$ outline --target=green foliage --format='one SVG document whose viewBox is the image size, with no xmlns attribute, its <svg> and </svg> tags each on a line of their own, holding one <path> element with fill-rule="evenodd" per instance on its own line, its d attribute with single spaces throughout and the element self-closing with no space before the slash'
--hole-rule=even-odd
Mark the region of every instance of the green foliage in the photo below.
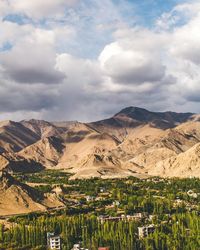
<svg viewBox="0 0 200 250">
<path fill-rule="evenodd" d="M 70 176 L 70 174 L 65 172 L 53 170 L 45 170 L 37 173 L 23 174 L 24 175 L 16 174 L 15 176 L 18 180 L 23 182 L 38 183 L 55 184 L 62 184 L 60 183 L 67 184 L 68 182 L 68 180 Z"/>
<path fill-rule="evenodd" d="M 200 195 L 196 198 L 192 197 L 187 194 L 189 189 L 198 194 L 200 193 L 200 179 L 164 179 L 154 178 L 147 180 L 141 180 L 131 177 L 127 179 L 105 180 L 95 178 L 88 180 L 69 180 L 69 176 L 65 173 L 53 171 L 45 171 L 40 173 L 27 175 L 25 177 L 17 176 L 24 181 L 49 184 L 46 187 L 41 185 L 37 187 L 40 191 L 45 192 L 51 191 L 53 185 L 58 184 L 63 186 L 64 197 L 66 196 L 72 200 L 70 205 L 63 211 L 41 215 L 37 213 L 32 213 L 26 216 L 20 216 L 14 217 L 9 220 L 14 225 L 9 229 L 5 230 L 4 226 L 0 226 L 0 249 L 46 249 L 46 233 L 53 231 L 60 234 L 63 240 L 63 249 L 71 249 L 74 244 L 81 241 L 85 247 L 91 250 L 95 250 L 100 246 L 110 246 L 110 250 L 123 250 L 127 249 L 134 250 L 195 250 L 200 249 L 200 219 L 199 214 L 200 208 L 199 204 L 200 200 Z M 118 216 L 123 213 L 131 215 L 137 212 L 144 212 L 148 214 L 155 215 L 153 221 L 146 218 L 140 220 L 124 221 L 106 221 L 102 224 L 98 219 L 98 215 L 103 215 Z M 154 233 L 143 239 L 138 239 L 138 226 L 141 226 L 154 223 L 156 229 Z M 88 202 L 85 199 L 87 195 L 94 196 L 96 200 Z M 119 201 L 119 206 L 113 206 L 113 201 Z M 74 202 L 75 198 L 78 202 L 75 206 Z"/>
<path fill-rule="evenodd" d="M 13 227 L 9 230 L 1 232 L 1 249 L 7 249 L 11 248 L 16 249 L 43 249 L 46 244 L 46 233 L 53 231 L 61 235 L 63 239 L 63 244 L 67 249 L 71 249 L 72 245 L 77 242 L 82 241 L 84 246 L 88 247 L 90 249 L 97 249 L 100 245 L 105 246 L 109 246 L 113 249 L 121 250 L 130 249 L 152 249 L 165 250 L 199 249 L 200 245 L 200 232 L 199 234 L 200 221 L 199 217 L 195 212 L 189 213 L 174 214 L 171 218 L 169 223 L 163 224 L 157 223 L 156 231 L 146 238 L 139 240 L 137 236 L 137 228 L 140 224 L 140 222 L 130 221 L 116 221 L 100 223 L 95 215 L 85 215 L 67 216 L 63 215 L 59 216 L 41 216 L 37 218 L 22 218 L 18 221 L 18 225 Z"/>
</svg>

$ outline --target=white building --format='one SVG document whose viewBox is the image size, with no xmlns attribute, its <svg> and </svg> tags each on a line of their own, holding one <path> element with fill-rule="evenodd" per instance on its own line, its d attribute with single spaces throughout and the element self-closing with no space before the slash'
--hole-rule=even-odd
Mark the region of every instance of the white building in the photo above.
<svg viewBox="0 0 200 250">
<path fill-rule="evenodd" d="M 89 250 L 85 248 L 83 248 L 79 245 L 81 244 L 74 244 L 73 248 L 70 250 Z"/>
<path fill-rule="evenodd" d="M 95 197 L 91 196 L 86 196 L 86 201 L 89 202 L 96 200 L 95 199 Z"/>
<path fill-rule="evenodd" d="M 104 193 L 105 192 L 105 188 L 103 187 L 101 187 L 100 190 L 101 193 Z"/>
<path fill-rule="evenodd" d="M 116 200 L 117 201 L 113 201 L 113 206 L 117 206 L 117 208 L 120 204 L 120 202 Z"/>
<path fill-rule="evenodd" d="M 153 225 L 147 225 L 149 226 L 138 227 L 138 232 L 139 238 L 142 238 L 147 237 L 147 236 L 155 231 L 155 226 Z"/>
<path fill-rule="evenodd" d="M 47 233 L 47 244 L 49 248 L 49 249 L 60 250 L 61 250 L 61 240 L 60 236 L 56 235 L 53 233 Z"/>
<path fill-rule="evenodd" d="M 187 192 L 188 196 L 189 196 L 193 198 L 197 198 L 198 196 L 199 195 L 192 190 L 190 190 Z"/>
<path fill-rule="evenodd" d="M 74 250 L 80 250 L 80 244 L 74 244 L 73 248 L 71 249 Z"/>
</svg>

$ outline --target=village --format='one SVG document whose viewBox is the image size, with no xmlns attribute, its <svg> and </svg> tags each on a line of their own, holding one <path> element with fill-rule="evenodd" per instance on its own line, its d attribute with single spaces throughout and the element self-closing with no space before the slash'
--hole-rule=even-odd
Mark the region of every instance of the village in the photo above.
<svg viewBox="0 0 200 250">
<path fill-rule="evenodd" d="M 103 180 L 97 178 L 86 180 L 69 180 L 68 174 L 61 174 L 58 180 L 58 172 L 49 172 L 38 174 L 31 174 L 23 176 L 19 175 L 15 177 L 25 182 L 23 183 L 30 183 L 41 192 L 47 192 L 52 194 L 60 199 L 64 205 L 59 207 L 42 212 L 32 212 L 30 215 L 26 214 L 3 217 L 1 219 L 6 221 L 6 227 L 2 226 L 2 233 L 4 241 L 0 241 L 1 250 L 5 246 L 7 237 L 10 232 L 15 243 L 15 235 L 10 230 L 27 224 L 31 225 L 31 230 L 35 230 L 35 223 L 48 223 L 45 230 L 38 232 L 38 240 L 31 243 L 35 246 L 48 247 L 49 249 L 96 250 L 111 250 L 118 245 L 122 244 L 124 236 L 132 249 L 141 249 L 150 239 L 154 240 L 160 234 L 165 235 L 166 238 L 174 236 L 173 230 L 184 230 L 183 237 L 189 239 L 196 233 L 196 228 L 195 224 L 199 222 L 200 181 L 197 179 L 164 179 L 160 178 L 144 179 L 131 178 L 116 180 L 113 179 Z M 114 233 L 119 230 L 120 232 L 125 231 L 129 233 L 122 236 L 121 242 Z M 28 244 L 29 240 L 27 240 L 23 243 L 24 239 L 20 239 L 18 245 Z"/>
</svg>

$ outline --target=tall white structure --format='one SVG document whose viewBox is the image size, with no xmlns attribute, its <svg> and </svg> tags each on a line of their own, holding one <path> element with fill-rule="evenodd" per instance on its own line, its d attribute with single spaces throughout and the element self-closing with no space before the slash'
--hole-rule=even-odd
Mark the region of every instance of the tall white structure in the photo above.
<svg viewBox="0 0 200 250">
<path fill-rule="evenodd" d="M 138 227 L 138 232 L 139 238 L 142 238 L 147 237 L 147 236 L 155 231 L 155 226 L 153 225 L 147 225 L 149 226 Z"/>
<path fill-rule="evenodd" d="M 60 250 L 61 250 L 61 240 L 60 236 L 56 235 L 53 233 L 47 233 L 47 244 L 49 248 L 49 249 Z"/>
</svg>

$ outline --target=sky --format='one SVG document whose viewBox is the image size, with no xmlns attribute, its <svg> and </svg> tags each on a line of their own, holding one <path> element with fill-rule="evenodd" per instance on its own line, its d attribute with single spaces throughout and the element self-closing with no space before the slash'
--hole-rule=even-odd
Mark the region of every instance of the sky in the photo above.
<svg viewBox="0 0 200 250">
<path fill-rule="evenodd" d="M 155 111 L 200 112 L 200 0 L 192 0 L 100 0 L 50 0 L 46 1 L 36 0 L 32 1 L 22 0 L 0 0 L 0 120 L 46 119 L 51 121 L 60 120 L 92 121 L 109 117 L 126 107 L 131 106 L 141 107 Z"/>
</svg>

